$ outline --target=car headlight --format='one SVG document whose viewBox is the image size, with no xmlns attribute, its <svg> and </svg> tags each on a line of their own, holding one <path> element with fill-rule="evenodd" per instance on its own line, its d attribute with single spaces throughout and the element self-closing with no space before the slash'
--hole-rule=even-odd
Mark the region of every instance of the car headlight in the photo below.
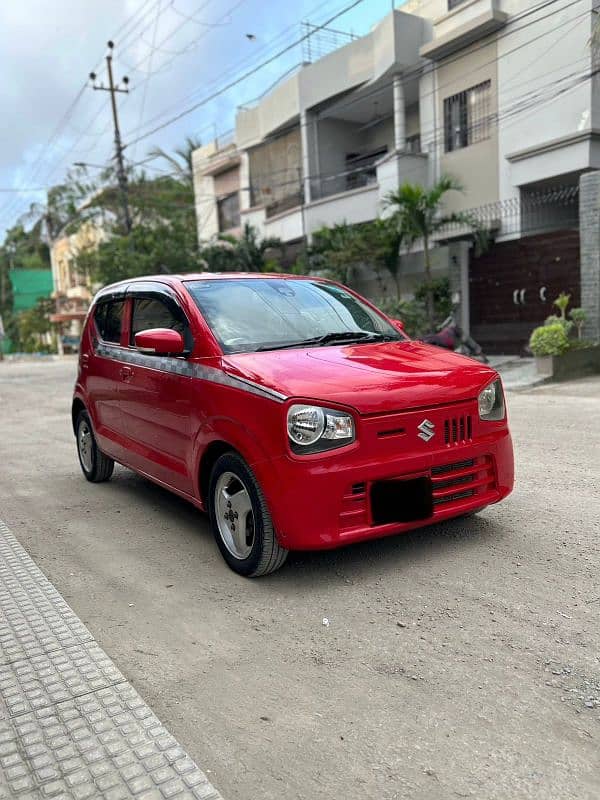
<svg viewBox="0 0 600 800">
<path fill-rule="evenodd" d="M 352 416 L 343 412 L 318 406 L 295 404 L 288 409 L 287 418 L 287 430 L 291 448 L 294 453 L 301 454 L 315 453 L 343 446 L 353 442 L 355 438 L 354 422 Z"/>
<path fill-rule="evenodd" d="M 501 380 L 497 378 L 480 392 L 478 399 L 479 416 L 482 420 L 493 421 L 499 421 L 505 418 L 505 408 L 504 397 Z"/>
</svg>

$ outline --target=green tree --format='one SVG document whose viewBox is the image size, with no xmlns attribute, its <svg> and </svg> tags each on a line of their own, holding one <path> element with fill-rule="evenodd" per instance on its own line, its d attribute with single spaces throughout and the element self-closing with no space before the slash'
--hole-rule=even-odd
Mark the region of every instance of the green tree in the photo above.
<svg viewBox="0 0 600 800">
<path fill-rule="evenodd" d="M 149 151 L 149 156 L 155 158 L 159 158 L 166 162 L 173 171 L 173 176 L 180 182 L 192 188 L 193 184 L 193 173 L 192 156 L 193 152 L 201 146 L 201 142 L 198 138 L 187 136 L 183 145 L 178 147 L 171 153 L 167 152 L 161 148 L 156 147 Z"/>
<path fill-rule="evenodd" d="M 19 313 L 16 317 L 16 329 L 14 333 L 16 341 L 16 349 L 25 352 L 45 352 L 51 349 L 43 340 L 46 334 L 52 331 L 49 316 L 54 309 L 54 301 L 50 298 L 41 298 L 33 308 Z"/>
<path fill-rule="evenodd" d="M 395 280 L 397 297 L 400 296 L 399 250 L 402 240 L 402 235 L 395 224 L 388 219 L 378 219 L 372 222 L 353 225 L 343 223 L 317 230 L 313 235 L 313 244 L 308 256 L 308 266 L 313 269 L 323 269 L 331 272 L 344 283 L 350 283 L 352 269 L 358 265 L 371 265 L 380 276 L 382 270 L 387 270 Z"/>
<path fill-rule="evenodd" d="M 462 191 L 462 186 L 452 178 L 445 176 L 429 189 L 417 184 L 404 183 L 396 190 L 386 196 L 386 205 L 392 212 L 392 218 L 395 222 L 398 232 L 409 246 L 422 240 L 425 275 L 425 283 L 431 287 L 426 290 L 426 306 L 428 323 L 432 328 L 434 321 L 434 298 L 431 286 L 432 279 L 431 266 L 431 239 L 434 234 L 451 223 L 462 223 L 474 232 L 478 230 L 477 224 L 469 214 L 461 213 L 443 214 L 443 202 L 445 195 L 452 191 Z"/>
<path fill-rule="evenodd" d="M 182 218 L 169 221 L 151 223 L 147 222 L 135 225 L 129 236 L 117 235 L 100 244 L 96 250 L 89 250 L 80 254 L 77 259 L 77 268 L 82 271 L 87 270 L 94 282 L 104 285 L 132 277 L 163 272 L 174 273 L 183 273 L 197 270 L 202 267 L 197 245 L 195 226 L 191 227 Z"/>
<path fill-rule="evenodd" d="M 49 189 L 45 203 L 33 203 L 19 221 L 28 231 L 27 235 L 32 243 L 39 243 L 47 248 L 51 247 L 54 241 L 65 233 L 73 233 L 83 221 L 98 215 L 98 208 L 93 201 L 101 190 L 104 181 L 110 180 L 114 173 L 112 168 L 106 169 L 100 178 L 94 179 L 89 176 L 86 167 L 79 167 L 68 172 L 63 182 Z"/>
<path fill-rule="evenodd" d="M 259 239 L 258 230 L 246 223 L 239 238 L 224 233 L 216 239 L 203 245 L 200 252 L 200 258 L 205 269 L 212 272 L 226 272 L 233 271 L 250 272 L 277 271 L 279 264 L 275 257 L 269 258 L 269 250 L 279 250 L 283 247 L 281 241 L 277 238 L 271 237 Z"/>
<path fill-rule="evenodd" d="M 7 271 L 11 269 L 47 269 L 50 265 L 49 250 L 47 245 L 40 237 L 38 231 L 26 230 L 22 223 L 18 223 L 7 231 L 3 245 L 0 249 L 2 261 Z"/>
<path fill-rule="evenodd" d="M 254 272 L 259 272 L 264 271 L 268 263 L 267 255 L 269 250 L 276 250 L 282 247 L 281 241 L 277 238 L 273 237 L 268 237 L 260 240 L 256 229 L 247 222 L 243 228 L 241 235 L 235 244 L 235 255 L 241 271 Z"/>
</svg>

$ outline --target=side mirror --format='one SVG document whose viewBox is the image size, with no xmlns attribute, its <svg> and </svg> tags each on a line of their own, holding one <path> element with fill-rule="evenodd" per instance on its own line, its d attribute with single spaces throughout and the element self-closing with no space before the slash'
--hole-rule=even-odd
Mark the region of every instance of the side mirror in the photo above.
<svg viewBox="0 0 600 800">
<path fill-rule="evenodd" d="M 404 323 L 402 320 L 396 319 L 391 319 L 391 321 L 394 326 L 398 330 L 403 333 L 405 332 L 405 328 Z"/>
<path fill-rule="evenodd" d="M 180 355 L 184 352 L 185 348 L 184 340 L 181 334 L 175 330 L 163 328 L 157 328 L 141 331 L 135 335 L 135 346 L 141 353 L 157 355 Z"/>
</svg>

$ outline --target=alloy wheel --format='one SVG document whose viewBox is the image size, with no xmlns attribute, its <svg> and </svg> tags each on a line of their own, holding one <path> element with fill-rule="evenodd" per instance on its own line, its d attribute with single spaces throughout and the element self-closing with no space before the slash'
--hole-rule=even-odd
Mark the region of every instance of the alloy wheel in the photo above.
<svg viewBox="0 0 600 800">
<path fill-rule="evenodd" d="M 237 559 L 244 560 L 250 556 L 254 542 L 255 532 L 255 522 L 251 499 L 248 491 L 242 480 L 234 472 L 226 471 L 219 477 L 214 490 L 214 502 L 216 514 L 216 520 L 220 536 L 227 550 Z"/>
<path fill-rule="evenodd" d="M 84 420 L 82 420 L 79 426 L 77 439 L 80 458 L 83 466 L 87 472 L 91 472 L 93 468 L 93 438 L 91 430 L 88 423 Z"/>
</svg>

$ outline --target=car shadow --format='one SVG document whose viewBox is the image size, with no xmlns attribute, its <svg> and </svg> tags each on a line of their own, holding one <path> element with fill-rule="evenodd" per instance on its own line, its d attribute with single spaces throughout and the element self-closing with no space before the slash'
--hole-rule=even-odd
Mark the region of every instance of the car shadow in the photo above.
<svg viewBox="0 0 600 800">
<path fill-rule="evenodd" d="M 434 555 L 444 556 L 444 552 L 452 553 L 503 540 L 505 530 L 492 513 L 485 511 L 475 516 L 450 520 L 413 531 L 353 544 L 331 550 L 292 551 L 282 569 L 255 582 L 268 591 L 280 581 L 294 584 L 303 590 L 311 584 L 322 585 L 323 581 L 331 581 L 333 576 L 343 582 L 352 582 L 375 575 L 379 577 L 408 569 L 415 563 Z M 111 493 L 113 503 L 134 503 L 142 513 L 157 508 L 175 535 L 182 534 L 212 538 L 207 515 L 181 497 L 126 468 L 118 467 L 112 480 L 101 487 Z M 231 572 L 232 581 L 237 577 Z"/>
<path fill-rule="evenodd" d="M 394 574 L 411 569 L 416 562 L 422 563 L 431 557 L 448 555 L 502 540 L 506 531 L 497 520 L 488 516 L 479 515 L 469 518 L 456 519 L 412 531 L 358 543 L 332 550 L 292 552 L 282 570 L 264 579 L 270 583 L 282 580 L 295 583 L 304 590 L 312 583 L 320 584 L 324 580 L 331 580 L 332 574 L 345 582 L 365 579 L 371 576 L 383 577 L 387 574 Z"/>
</svg>

